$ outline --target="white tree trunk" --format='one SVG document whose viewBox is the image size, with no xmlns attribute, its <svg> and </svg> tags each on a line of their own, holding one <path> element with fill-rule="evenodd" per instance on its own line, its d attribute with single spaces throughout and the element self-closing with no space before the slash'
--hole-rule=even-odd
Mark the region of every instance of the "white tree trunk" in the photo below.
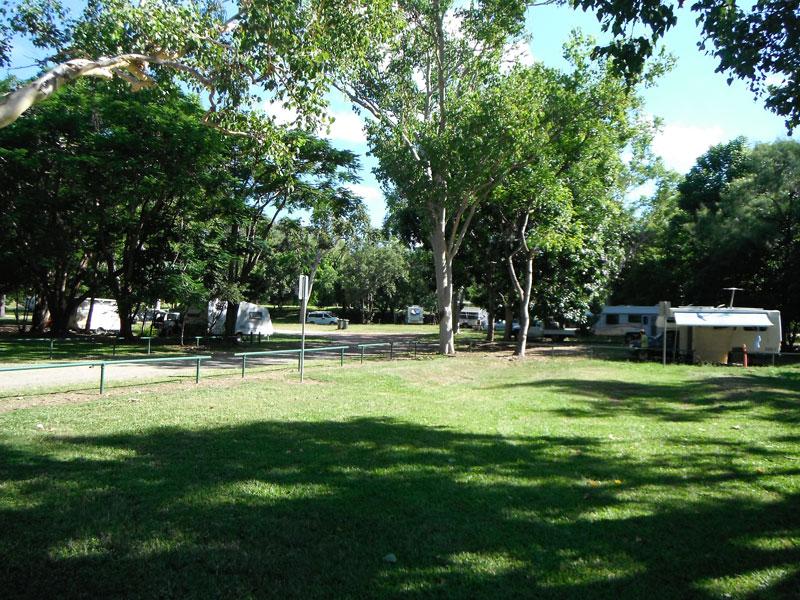
<svg viewBox="0 0 800 600">
<path fill-rule="evenodd" d="M 431 236 L 435 269 L 439 324 L 439 350 L 441 354 L 451 355 L 455 354 L 452 305 L 453 301 L 452 258 L 447 249 L 444 220 L 437 219 L 433 224 Z"/>
<path fill-rule="evenodd" d="M 520 326 L 515 353 L 516 356 L 524 357 L 526 353 L 527 338 L 530 320 L 530 303 L 533 275 L 533 256 L 529 254 L 526 258 L 525 273 L 525 277 L 520 296 Z"/>
</svg>

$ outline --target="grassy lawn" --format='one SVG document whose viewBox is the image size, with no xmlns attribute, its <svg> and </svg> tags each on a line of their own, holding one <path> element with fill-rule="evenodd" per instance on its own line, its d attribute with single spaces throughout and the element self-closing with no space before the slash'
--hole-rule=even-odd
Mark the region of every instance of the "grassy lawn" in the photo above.
<svg viewBox="0 0 800 600">
<path fill-rule="evenodd" d="M 549 358 L 522 362 L 478 354 L 443 358 L 316 367 L 303 387 L 289 370 L 271 371 L 240 381 L 229 377 L 162 388 L 126 388 L 80 404 L 46 406 L 0 413 L 0 587 L 3 597 L 257 597 L 294 598 L 437 597 L 460 598 L 800 598 L 800 368 L 726 369 Z"/>
</svg>

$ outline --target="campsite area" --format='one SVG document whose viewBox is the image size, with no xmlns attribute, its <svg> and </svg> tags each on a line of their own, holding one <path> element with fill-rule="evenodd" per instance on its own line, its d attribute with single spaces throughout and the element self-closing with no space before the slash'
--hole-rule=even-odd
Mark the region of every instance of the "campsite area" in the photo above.
<svg viewBox="0 0 800 600">
<path fill-rule="evenodd" d="M 59 597 L 351 597 L 794 598 L 800 593 L 800 406 L 800 372 L 796 367 L 740 369 L 543 357 L 517 361 L 501 352 L 316 365 L 300 386 L 293 365 L 257 369 L 245 380 L 209 376 L 196 386 L 184 381 L 151 386 L 121 385 L 100 398 L 94 390 L 70 394 L 65 403 L 52 402 L 0 414 L 0 554 L 0 588 L 5 598 L 42 597 L 57 589 Z"/>
</svg>

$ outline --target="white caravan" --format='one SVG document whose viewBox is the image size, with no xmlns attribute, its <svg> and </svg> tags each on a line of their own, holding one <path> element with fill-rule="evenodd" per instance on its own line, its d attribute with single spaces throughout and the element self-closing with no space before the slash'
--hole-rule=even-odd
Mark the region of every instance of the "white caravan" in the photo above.
<svg viewBox="0 0 800 600">
<path fill-rule="evenodd" d="M 95 298 L 91 313 L 91 319 L 88 329 L 98 333 L 103 333 L 109 331 L 119 332 L 120 328 L 120 320 L 117 303 L 112 299 L 107 299 Z M 70 318 L 69 323 L 69 328 L 74 330 L 81 331 L 85 330 L 90 310 L 91 300 L 87 299 L 80 304 Z"/>
<path fill-rule="evenodd" d="M 407 306 L 406 313 L 406 320 L 405 318 L 407 324 L 424 324 L 424 311 L 422 307 L 417 305 Z"/>
<path fill-rule="evenodd" d="M 481 330 L 485 328 L 487 321 L 487 313 L 484 309 L 474 306 L 464 306 L 459 313 L 458 318 L 459 325 Z"/>
<path fill-rule="evenodd" d="M 628 338 L 638 337 L 643 328 L 648 336 L 657 336 L 656 320 L 659 314 L 659 305 L 647 306 L 625 305 L 605 305 L 592 328 L 594 335 L 607 336 L 624 336 Z"/>
<path fill-rule="evenodd" d="M 239 302 L 235 331 L 236 334 L 272 335 L 274 330 L 268 308 L 256 304 L 245 302 Z M 211 300 L 208 304 L 207 315 L 208 331 L 214 335 L 223 335 L 225 331 L 225 324 L 227 312 L 227 302 L 223 301 Z"/>
</svg>

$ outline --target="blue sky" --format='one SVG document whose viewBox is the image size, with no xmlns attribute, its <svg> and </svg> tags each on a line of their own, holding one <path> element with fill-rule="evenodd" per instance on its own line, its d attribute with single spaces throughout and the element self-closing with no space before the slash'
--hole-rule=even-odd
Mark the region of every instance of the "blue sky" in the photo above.
<svg viewBox="0 0 800 600">
<path fill-rule="evenodd" d="M 743 81 L 735 81 L 728 87 L 725 75 L 713 72 L 716 66 L 715 59 L 700 52 L 696 46 L 700 34 L 689 9 L 678 10 L 679 23 L 664 39 L 665 48 L 677 58 L 675 68 L 660 80 L 656 86 L 643 92 L 646 112 L 663 120 L 663 128 L 654 141 L 653 148 L 669 168 L 685 173 L 709 146 L 743 135 L 753 142 L 770 141 L 786 135 L 783 119 L 765 110 L 762 101 L 754 99 Z M 527 50 L 532 58 L 553 67 L 567 67 L 562 55 L 562 46 L 573 29 L 596 36 L 602 41 L 603 37 L 594 15 L 556 6 L 544 6 L 530 9 L 527 16 L 527 30 L 531 37 Z M 385 214 L 385 206 L 381 189 L 372 172 L 377 162 L 369 156 L 361 122 L 342 97 L 332 94 L 330 111 L 335 120 L 329 135 L 336 146 L 353 150 L 360 156 L 362 165 L 362 183 L 352 186 L 366 201 L 374 225 L 381 225 Z M 31 57 L 38 54 L 29 44 L 22 42 L 14 47 L 13 62 L 16 67 L 31 64 Z M 14 70 L 14 75 L 25 76 L 34 74 L 23 70 Z M 281 111 L 281 107 L 267 106 L 268 110 Z"/>
</svg>

